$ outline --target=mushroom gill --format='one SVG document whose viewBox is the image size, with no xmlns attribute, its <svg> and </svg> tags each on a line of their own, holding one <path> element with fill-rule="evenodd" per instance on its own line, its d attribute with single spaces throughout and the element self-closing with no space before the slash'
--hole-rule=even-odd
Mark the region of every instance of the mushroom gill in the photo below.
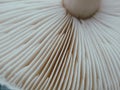
<svg viewBox="0 0 120 90">
<path fill-rule="evenodd" d="M 0 0 L 0 84 L 5 85 L 12 90 L 120 90 L 120 0 Z"/>
</svg>

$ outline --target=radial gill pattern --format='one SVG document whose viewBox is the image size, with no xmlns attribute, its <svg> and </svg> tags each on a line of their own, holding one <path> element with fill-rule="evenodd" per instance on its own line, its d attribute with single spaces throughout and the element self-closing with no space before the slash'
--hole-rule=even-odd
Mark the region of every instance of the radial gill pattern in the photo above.
<svg viewBox="0 0 120 90">
<path fill-rule="evenodd" d="M 100 9 L 97 14 L 89 19 L 85 20 L 78 19 L 72 16 L 66 11 L 62 5 L 62 0 L 0 0 L 0 82 L 2 85 L 6 85 L 12 90 L 18 90 L 16 89 L 23 90 L 120 90 L 120 0 L 102 0 Z"/>
</svg>

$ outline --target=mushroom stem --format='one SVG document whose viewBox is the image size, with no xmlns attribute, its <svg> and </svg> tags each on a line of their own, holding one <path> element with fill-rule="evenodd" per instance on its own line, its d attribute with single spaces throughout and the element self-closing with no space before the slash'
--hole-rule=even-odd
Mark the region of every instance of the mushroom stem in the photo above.
<svg viewBox="0 0 120 90">
<path fill-rule="evenodd" d="M 98 10 L 100 5 L 100 0 L 63 0 L 63 5 L 69 13 L 78 18 L 83 19 L 89 18 L 95 14 Z"/>
</svg>

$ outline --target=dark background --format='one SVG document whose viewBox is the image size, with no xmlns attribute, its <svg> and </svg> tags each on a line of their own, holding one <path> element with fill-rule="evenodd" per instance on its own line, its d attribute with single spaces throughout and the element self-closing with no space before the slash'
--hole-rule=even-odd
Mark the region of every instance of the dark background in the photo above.
<svg viewBox="0 0 120 90">
<path fill-rule="evenodd" d="M 7 87 L 0 85 L 0 90 L 9 90 Z"/>
</svg>

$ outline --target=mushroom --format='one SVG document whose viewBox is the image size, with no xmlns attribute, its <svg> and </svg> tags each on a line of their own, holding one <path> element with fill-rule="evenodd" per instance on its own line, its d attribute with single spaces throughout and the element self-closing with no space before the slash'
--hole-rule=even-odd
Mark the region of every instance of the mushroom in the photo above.
<svg viewBox="0 0 120 90">
<path fill-rule="evenodd" d="M 120 90 L 120 0 L 0 0 L 0 84 L 5 85 L 12 90 Z"/>
</svg>

